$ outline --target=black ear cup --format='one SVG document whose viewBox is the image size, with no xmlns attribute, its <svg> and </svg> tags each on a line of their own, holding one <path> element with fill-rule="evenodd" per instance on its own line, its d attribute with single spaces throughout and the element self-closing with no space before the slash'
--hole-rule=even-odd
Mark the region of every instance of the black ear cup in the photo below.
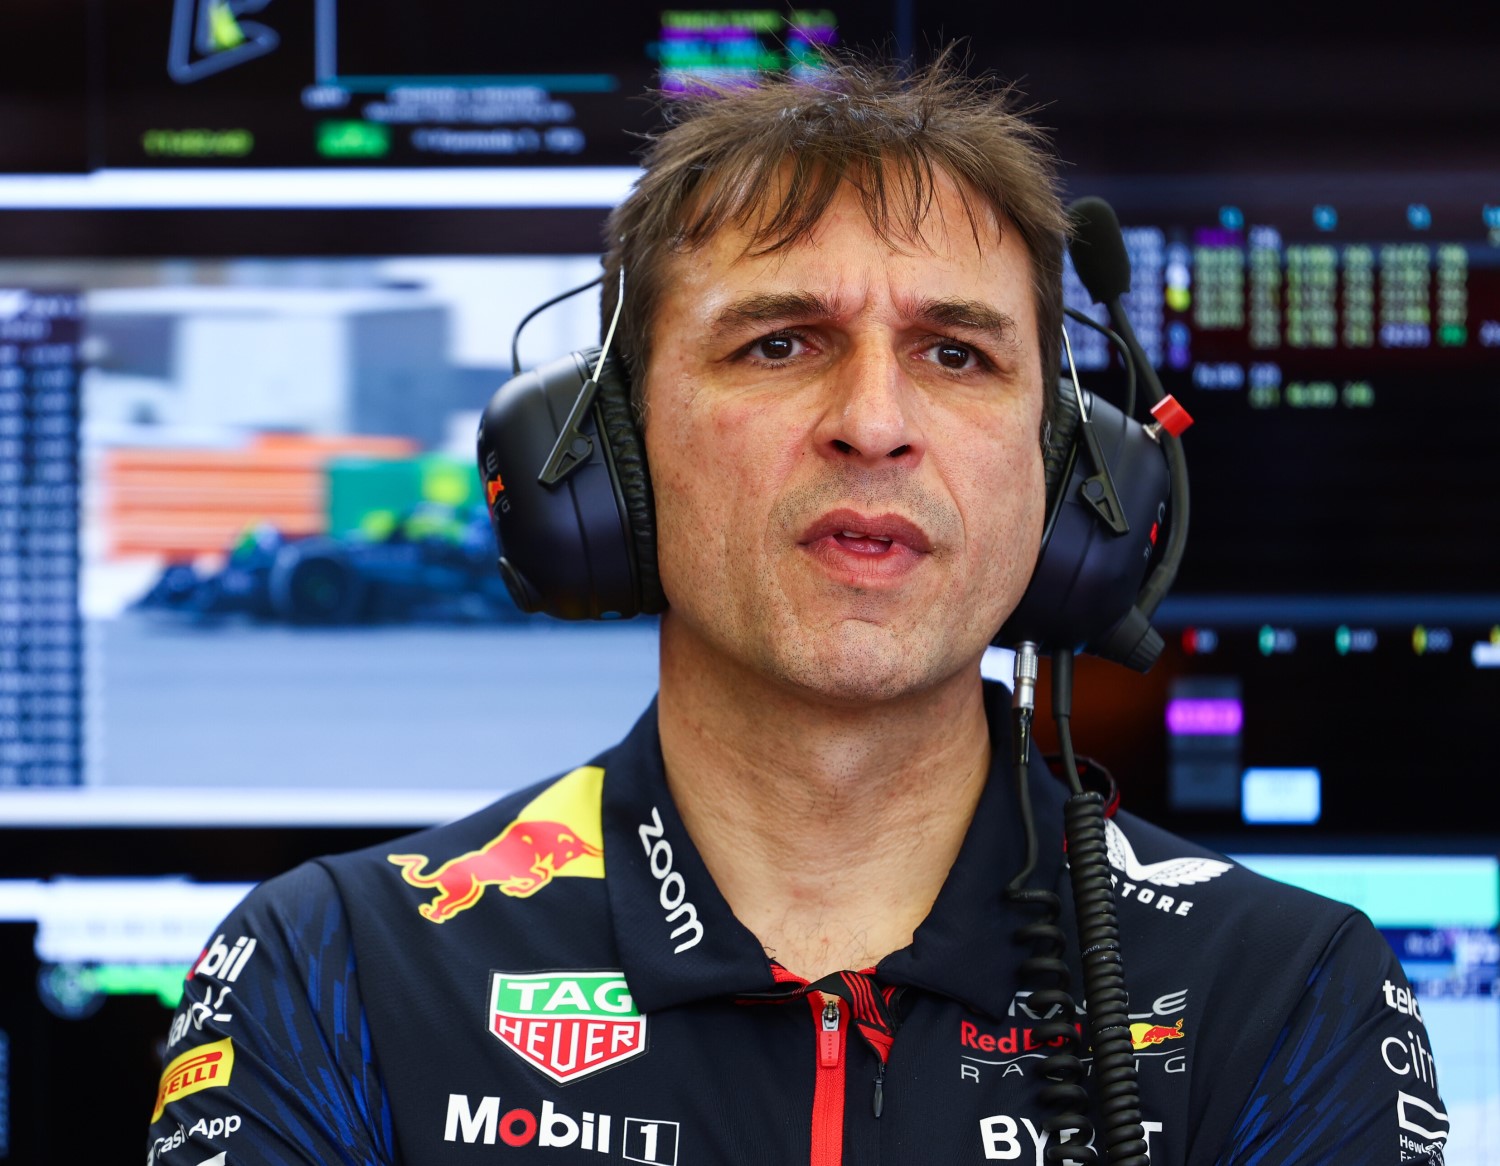
<svg viewBox="0 0 1500 1166">
<path fill-rule="evenodd" d="M 1066 480 L 1067 473 L 1073 454 L 1080 416 L 1071 381 L 1063 380 L 1055 400 L 1054 415 L 1043 446 L 1046 503 L 1049 529 L 1056 512 L 1058 496 Z"/>
<path fill-rule="evenodd" d="M 1039 557 L 1024 596 L 993 642 L 1009 648 L 1024 640 L 1039 644 L 1042 652 L 1070 648 L 1118 659 L 1119 652 L 1110 646 L 1109 633 L 1132 613 L 1166 522 L 1170 471 L 1162 448 L 1145 427 L 1102 398 L 1083 392 L 1091 424 L 1110 471 L 1129 530 L 1121 535 L 1111 532 L 1084 496 L 1087 481 L 1095 471 L 1080 435 L 1081 421 L 1071 381 L 1060 385 L 1059 413 L 1044 449 L 1048 507 Z"/>
<path fill-rule="evenodd" d="M 661 589 L 657 556 L 654 502 L 643 436 L 639 428 L 623 363 L 610 356 L 605 362 L 599 378 L 596 406 L 624 509 L 626 528 L 632 537 L 640 613 L 653 614 L 665 609 L 666 601 Z M 597 349 L 583 354 L 591 367 L 597 356 Z"/>
<path fill-rule="evenodd" d="M 571 449 L 581 463 L 554 486 L 545 486 L 537 479 L 590 375 L 598 349 L 570 354 L 512 379 L 493 396 L 481 418 L 477 447 L 479 467 L 500 553 L 500 571 L 513 598 L 522 609 L 572 620 L 622 618 L 661 611 L 664 606 L 656 563 L 653 509 L 643 446 L 631 412 L 628 384 L 622 368 L 606 360 L 593 401 L 581 423 Z"/>
</svg>

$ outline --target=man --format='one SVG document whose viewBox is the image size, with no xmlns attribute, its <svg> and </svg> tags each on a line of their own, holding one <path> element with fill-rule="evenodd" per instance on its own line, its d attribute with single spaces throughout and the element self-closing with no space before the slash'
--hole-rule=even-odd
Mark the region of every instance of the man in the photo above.
<svg viewBox="0 0 1500 1166">
<path fill-rule="evenodd" d="M 478 1163 L 486 1160 L 679 1163 L 1036 1162 L 1101 1119 L 1043 1099 L 1049 1076 L 1090 1067 L 1087 1042 L 1055 1037 L 1058 1005 L 1034 1006 L 1021 928 L 1036 921 L 1002 894 L 1024 860 L 1024 832 L 1009 770 L 1005 695 L 982 686 L 979 657 L 1026 587 L 1042 531 L 1044 400 L 1058 373 L 1062 226 L 1049 157 L 999 96 L 938 66 L 911 79 L 843 64 L 814 86 L 784 81 L 687 103 L 648 153 L 645 177 L 611 220 L 610 280 L 625 267 L 624 337 L 654 485 L 663 614 L 660 697 L 625 741 L 590 765 L 508 797 L 474 817 L 367 852 L 315 862 L 260 887 L 226 922 L 189 979 L 151 1129 L 155 1161 Z M 1439 1162 L 1446 1124 L 1418 1008 L 1388 947 L 1353 910 L 1270 883 L 1121 813 L 1110 823 L 1145 1140 L 1157 1165 Z M 1041 853 L 1028 885 L 1067 894 L 1059 785 L 1038 764 L 1028 776 Z"/>
</svg>

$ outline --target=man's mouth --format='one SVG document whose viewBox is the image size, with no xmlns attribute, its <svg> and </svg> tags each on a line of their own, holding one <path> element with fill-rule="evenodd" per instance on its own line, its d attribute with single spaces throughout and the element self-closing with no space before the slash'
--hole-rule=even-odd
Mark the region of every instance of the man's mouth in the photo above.
<svg viewBox="0 0 1500 1166">
<path fill-rule="evenodd" d="M 931 552 L 932 544 L 925 531 L 910 520 L 896 514 L 872 516 L 849 510 L 837 510 L 822 516 L 805 529 L 798 543 L 839 575 L 855 575 L 865 580 L 888 576 L 893 579 L 916 566 Z"/>
<path fill-rule="evenodd" d="M 832 536 L 845 549 L 855 553 L 866 554 L 883 554 L 890 550 L 893 542 L 892 538 L 861 531 L 843 530 Z"/>
<path fill-rule="evenodd" d="M 844 549 L 861 554 L 885 554 L 894 549 L 906 549 L 919 554 L 929 553 L 932 548 L 930 539 L 922 528 L 907 518 L 891 513 L 872 517 L 851 510 L 841 509 L 825 514 L 811 524 L 798 540 L 803 546 L 810 546 L 822 540 L 831 540 Z"/>
</svg>

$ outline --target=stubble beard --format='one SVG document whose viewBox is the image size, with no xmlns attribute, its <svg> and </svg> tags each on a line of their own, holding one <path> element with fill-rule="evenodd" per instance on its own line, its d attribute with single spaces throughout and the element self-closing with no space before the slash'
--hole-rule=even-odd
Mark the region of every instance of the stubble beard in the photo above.
<svg viewBox="0 0 1500 1166">
<path fill-rule="evenodd" d="M 961 658 L 949 659 L 942 627 L 924 626 L 926 612 L 913 610 L 913 601 L 892 593 L 862 594 L 856 587 L 839 596 L 827 593 L 837 585 L 806 574 L 799 563 L 793 568 L 798 586 L 812 589 L 807 597 L 788 595 L 774 579 L 762 579 L 761 594 L 774 595 L 786 606 L 756 639 L 761 646 L 761 670 L 802 693 L 842 704 L 880 702 L 925 689 L 965 663 Z M 921 527 L 931 541 L 933 562 L 922 569 L 927 571 L 955 555 L 963 544 L 964 528 L 957 512 L 894 466 L 890 469 L 847 466 L 787 492 L 771 510 L 769 527 L 772 544 L 792 548 L 809 524 L 830 510 L 848 506 L 869 514 L 900 513 Z"/>
<path fill-rule="evenodd" d="M 931 540 L 933 561 L 920 570 L 937 570 L 945 590 L 965 567 L 952 561 L 962 555 L 967 531 L 957 509 L 899 471 L 850 466 L 788 491 L 772 507 L 767 525 L 767 552 L 754 579 L 744 580 L 727 603 L 701 605 L 693 600 L 724 587 L 731 574 L 726 565 L 682 564 L 699 578 L 682 589 L 691 597 L 668 610 L 664 638 L 697 640 L 702 667 L 693 671 L 706 683 L 727 675 L 736 686 L 766 683 L 804 699 L 849 708 L 919 694 L 976 667 L 989 638 L 1006 614 L 995 607 L 993 628 L 981 627 L 973 607 L 994 603 L 986 588 L 971 588 L 966 596 L 944 593 L 923 597 L 840 586 L 800 563 L 799 536 L 822 514 L 848 505 L 873 516 L 896 511 L 919 525 Z M 790 574 L 783 578 L 779 567 L 790 560 Z M 1004 586 L 1003 571 L 988 583 Z"/>
<path fill-rule="evenodd" d="M 964 669 L 969 661 L 962 654 L 942 652 L 932 638 L 916 630 L 902 630 L 848 617 L 827 628 L 798 627 L 789 634 L 765 636 L 761 641 L 764 650 L 757 670 L 804 696 L 836 705 L 854 706 L 881 703 L 925 691 Z"/>
</svg>

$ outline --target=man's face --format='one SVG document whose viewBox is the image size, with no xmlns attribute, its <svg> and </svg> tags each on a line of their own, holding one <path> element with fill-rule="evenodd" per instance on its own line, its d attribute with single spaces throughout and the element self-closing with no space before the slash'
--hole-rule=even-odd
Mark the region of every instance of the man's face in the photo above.
<svg viewBox="0 0 1500 1166">
<path fill-rule="evenodd" d="M 769 255 L 753 255 L 748 234 L 727 228 L 704 247 L 674 258 L 652 332 L 652 356 L 645 387 L 647 449 L 655 491 L 662 581 L 670 606 L 664 642 L 838 702 L 870 701 L 920 691 L 972 669 L 988 641 L 1018 601 L 1033 568 L 1043 524 L 1044 488 L 1039 438 L 1042 390 L 1029 260 L 1016 231 L 982 220 L 977 242 L 956 188 L 941 180 L 920 240 L 894 249 L 873 232 L 854 192 L 844 186 L 811 238 Z"/>
</svg>

